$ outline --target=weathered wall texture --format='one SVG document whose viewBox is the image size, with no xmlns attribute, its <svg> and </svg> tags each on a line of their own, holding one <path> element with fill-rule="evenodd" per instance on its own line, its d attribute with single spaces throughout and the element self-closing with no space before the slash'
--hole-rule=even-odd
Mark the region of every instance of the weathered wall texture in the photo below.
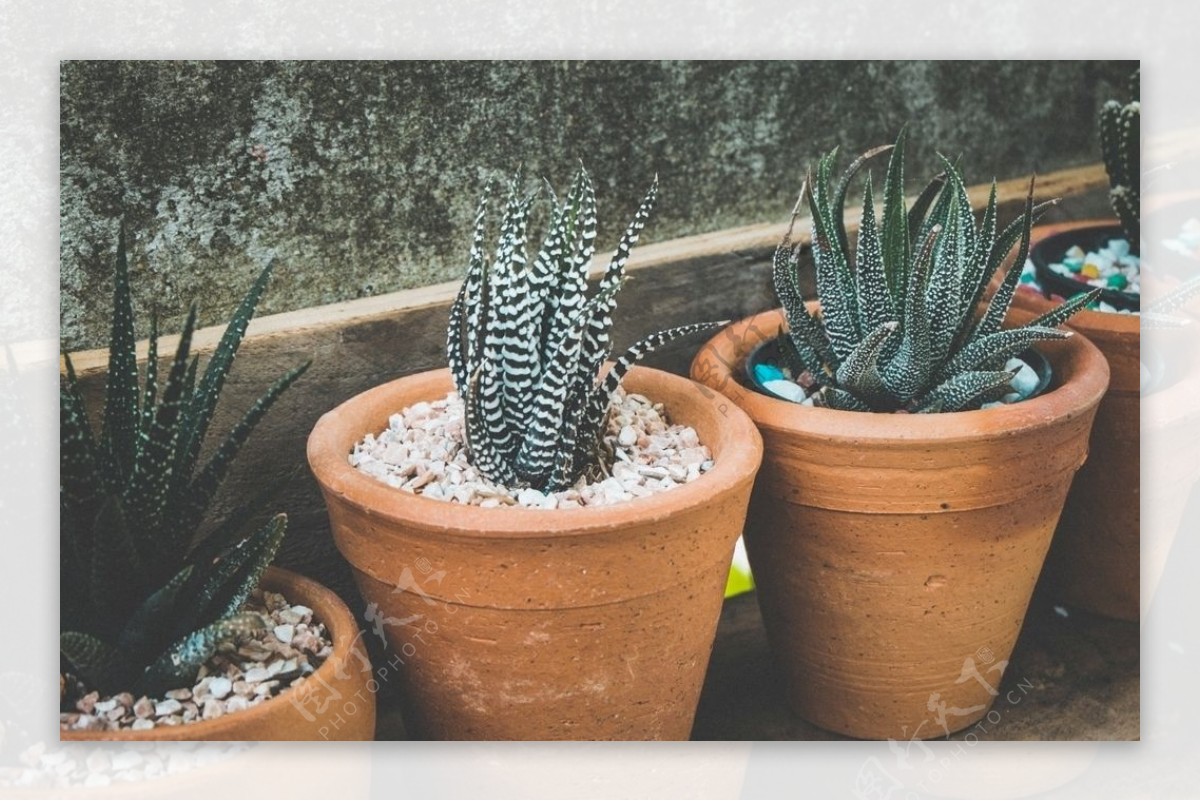
<svg viewBox="0 0 1200 801">
<path fill-rule="evenodd" d="M 1094 121 L 1099 104 L 1119 90 L 1133 65 L 1114 62 L 63 62 L 61 73 L 61 316 L 63 343 L 70 349 L 103 346 L 109 323 L 111 261 L 119 218 L 127 219 L 138 309 L 159 309 L 163 332 L 177 331 L 188 302 L 199 302 L 201 325 L 223 322 L 264 262 L 277 256 L 277 273 L 259 314 L 294 309 L 449 280 L 461 275 L 475 196 L 488 174 L 520 165 L 562 187 L 581 158 L 598 187 L 601 249 L 610 248 L 656 172 L 661 180 L 661 204 L 646 239 L 658 240 L 787 216 L 808 162 L 834 144 L 851 153 L 892 140 L 905 122 L 911 126 L 910 175 L 930 175 L 936 151 L 963 155 L 969 182 L 1098 160 Z"/>
</svg>

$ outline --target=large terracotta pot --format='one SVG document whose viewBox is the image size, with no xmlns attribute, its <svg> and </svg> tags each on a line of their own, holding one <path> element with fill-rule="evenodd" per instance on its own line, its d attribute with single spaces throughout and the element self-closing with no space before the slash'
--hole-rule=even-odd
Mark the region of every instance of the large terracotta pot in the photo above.
<svg viewBox="0 0 1200 801">
<path fill-rule="evenodd" d="M 1083 310 L 1072 318 L 1069 325 L 1092 341 L 1107 358 L 1111 375 L 1110 385 L 1098 410 L 1092 432 L 1089 458 L 1078 473 L 1068 497 L 1048 559 L 1045 579 L 1063 602 L 1092 612 L 1124 620 L 1138 621 L 1140 613 L 1140 425 L 1140 349 L 1139 318 L 1135 315 Z M 1036 248 L 1049 237 L 1064 233 L 1111 227 L 1115 221 L 1087 220 L 1035 227 L 1031 247 Z M 1038 315 L 1053 309 L 1061 301 L 1048 299 L 1026 286 L 1014 296 L 1014 307 Z"/>
<path fill-rule="evenodd" d="M 486 509 L 429 499 L 391 488 L 350 466 L 347 456 L 366 433 L 384 430 L 390 415 L 418 402 L 443 398 L 453 387 L 448 369 L 405 377 L 358 395 L 322 417 L 309 437 L 308 459 L 325 495 L 336 545 L 353 567 L 358 585 L 395 653 L 388 666 L 399 672 L 407 727 L 422 737 L 441 739 L 687 739 L 714 639 L 733 547 L 743 525 L 753 479 L 761 460 L 762 442 L 751 421 L 727 399 L 686 379 L 646 368 L 634 368 L 624 386 L 664 404 L 671 421 L 692 425 L 714 454 L 715 466 L 698 480 L 657 495 L 613 506 L 562 510 L 511 508 Z"/>
<path fill-rule="evenodd" d="M 754 347 L 781 332 L 785 317 L 776 309 L 731 325 L 707 343 L 692 364 L 692 376 L 729 396 L 755 420 L 764 438 L 764 465 L 755 486 L 745 537 L 769 641 L 784 673 L 789 703 L 797 714 L 822 727 L 855 737 L 908 739 L 939 736 L 972 725 L 987 713 L 1021 626 L 1071 479 L 1086 457 L 1088 432 L 1108 379 L 1108 366 L 1096 348 L 1079 335 L 1041 348 L 1053 365 L 1057 383 L 1050 392 L 1022 403 L 983 411 L 922 415 L 856 413 L 802 406 L 756 393 L 743 385 L 745 359 Z"/>
<path fill-rule="evenodd" d="M 324 624 L 332 639 L 333 652 L 303 684 L 249 709 L 210 720 L 169 727 L 164 726 L 148 730 L 125 730 L 109 732 L 61 731 L 61 741 L 119 740 L 124 741 L 239 741 L 304 740 L 330 741 L 373 740 L 375 725 L 375 700 L 372 670 L 354 616 L 338 596 L 313 580 L 277 567 L 269 567 L 262 577 L 261 586 L 267 590 L 283 594 L 290 603 L 304 605 L 313 610 L 314 620 Z"/>
</svg>

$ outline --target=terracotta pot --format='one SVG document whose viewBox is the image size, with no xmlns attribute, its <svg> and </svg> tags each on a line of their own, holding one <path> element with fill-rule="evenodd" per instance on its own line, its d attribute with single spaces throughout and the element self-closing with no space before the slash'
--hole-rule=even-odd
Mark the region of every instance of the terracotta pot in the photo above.
<svg viewBox="0 0 1200 801">
<path fill-rule="evenodd" d="M 366 433 L 384 430 L 390 415 L 418 402 L 439 399 L 453 389 L 448 369 L 398 379 L 355 397 L 320 418 L 308 441 L 308 459 L 325 495 L 336 545 L 353 567 L 361 591 L 394 653 L 389 665 L 400 673 L 406 725 L 421 737 L 440 739 L 686 739 L 690 732 L 715 633 L 734 543 L 741 532 L 753 479 L 761 459 L 762 443 L 751 421 L 723 397 L 684 378 L 645 368 L 634 368 L 624 386 L 664 404 L 671 420 L 693 426 L 714 454 L 715 466 L 699 479 L 667 492 L 614 506 L 563 510 L 508 508 L 487 509 L 428 499 L 389 487 L 350 466 L 346 457 Z"/>
<path fill-rule="evenodd" d="M 1054 586 L 1056 596 L 1066 603 L 1094 613 L 1125 620 L 1139 620 L 1140 608 L 1140 435 L 1140 322 L 1137 315 L 1084 311 L 1074 316 L 1068 324 L 1091 340 L 1107 358 L 1111 375 L 1109 388 L 1100 405 L 1092 431 L 1089 457 L 1074 479 L 1047 562 L 1045 582 Z M 1113 226 L 1114 220 L 1089 220 L 1042 226 L 1034 229 L 1032 244 L 1035 248 L 1050 236 Z M 1014 296 L 1014 307 L 1037 315 L 1053 309 L 1061 301 L 1048 299 L 1029 289 L 1023 289 Z"/>
<path fill-rule="evenodd" d="M 354 616 L 338 596 L 313 580 L 277 567 L 268 567 L 261 582 L 263 589 L 283 594 L 290 603 L 305 605 L 312 609 L 314 619 L 324 624 L 333 641 L 333 653 L 303 684 L 249 709 L 210 720 L 177 726 L 135 731 L 125 730 L 110 732 L 61 731 L 61 741 L 94 741 L 101 740 L 146 741 L 196 740 L 215 741 L 324 740 L 344 741 L 373 739 L 375 726 L 375 696 L 369 689 L 369 682 L 373 685 L 372 671 Z"/>
<path fill-rule="evenodd" d="M 1109 377 L 1106 363 L 1097 348 L 1079 336 L 1038 348 L 1052 360 L 1056 388 L 1027 402 L 984 411 L 923 415 L 854 413 L 802 406 L 746 390 L 742 366 L 752 348 L 782 331 L 785 317 L 776 309 L 729 326 L 705 345 L 692 364 L 692 376 L 729 396 L 756 421 L 764 440 L 764 465 L 755 486 L 745 537 L 768 637 L 784 676 L 790 705 L 798 715 L 826 729 L 857 737 L 906 739 L 940 736 L 972 725 L 987 713 L 1022 623 L 1072 477 L 1086 457 L 1088 432 Z"/>
</svg>

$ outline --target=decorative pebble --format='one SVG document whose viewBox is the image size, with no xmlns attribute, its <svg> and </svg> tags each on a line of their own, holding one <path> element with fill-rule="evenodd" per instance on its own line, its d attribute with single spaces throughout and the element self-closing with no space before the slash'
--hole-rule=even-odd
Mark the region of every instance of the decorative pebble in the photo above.
<svg viewBox="0 0 1200 801">
<path fill-rule="evenodd" d="M 208 686 L 208 693 L 213 699 L 221 700 L 227 697 L 232 690 L 232 682 L 227 677 L 214 677 Z"/>
<path fill-rule="evenodd" d="M 137 718 L 151 718 L 155 713 L 155 704 L 148 697 L 142 697 L 134 704 L 134 713 Z"/>
<path fill-rule="evenodd" d="M 1024 361 L 1015 357 L 1008 360 L 1005 365 L 1005 370 L 1016 372 L 1010 383 L 1018 397 L 1012 400 L 1020 400 L 1030 397 L 1036 389 L 1039 382 L 1039 377 L 1035 370 Z M 1004 402 L 1014 402 L 1010 400 Z"/>
<path fill-rule="evenodd" d="M 626 425 L 620 429 L 618 436 L 618 442 L 621 446 L 626 448 L 634 446 L 637 442 L 639 437 L 637 431 L 630 425 Z"/>
<path fill-rule="evenodd" d="M 1132 294 L 1140 294 L 1140 257 L 1131 253 L 1129 242 L 1123 238 L 1111 239 L 1095 251 L 1085 253 L 1081 246 L 1073 246 L 1065 252 L 1061 262 L 1049 264 L 1049 270 L 1089 286 L 1112 289 Z M 1021 284 L 1041 292 L 1032 260 L 1027 260 L 1020 277 Z M 1118 310 L 1104 301 L 1099 301 L 1090 308 L 1101 311 L 1138 314 L 1136 311 Z M 1200 223 L 1198 221 L 1196 245 L 1200 246 Z"/>
<path fill-rule="evenodd" d="M 182 710 L 182 704 L 177 700 L 168 698 L 168 699 L 160 702 L 156 705 L 155 712 L 155 717 L 162 717 L 171 715 Z"/>
<path fill-rule="evenodd" d="M 785 378 L 784 372 L 777 366 L 766 363 L 759 363 L 754 366 L 754 370 L 755 378 L 765 386 L 771 382 L 782 380 Z"/>
<path fill-rule="evenodd" d="M 806 399 L 806 395 L 803 389 L 796 383 L 782 378 L 780 379 L 763 382 L 764 388 L 782 398 L 791 401 L 799 403 Z"/>
<path fill-rule="evenodd" d="M 333 652 L 323 624 L 312 622 L 312 609 L 301 605 L 291 606 L 282 595 L 254 590 L 245 608 L 271 618 L 271 629 L 260 638 L 242 643 L 221 643 L 191 687 L 172 688 L 157 699 L 142 697 L 136 700 L 128 691 L 103 699 L 95 692 L 81 694 L 76 703 L 76 711 L 60 714 L 60 728 L 89 730 L 150 729 L 160 726 L 186 725 L 199 720 L 210 720 L 263 702 L 301 681 Z M 246 654 L 263 657 L 257 660 L 249 659 Z M 119 769 L 130 770 L 132 764 Z"/>
<path fill-rule="evenodd" d="M 611 476 L 590 482 L 584 476 L 573 486 L 560 492 L 544 493 L 532 488 L 510 489 L 489 482 L 468 462 L 464 448 L 463 405 L 455 392 L 436 402 L 418 404 L 390 416 L 388 428 L 379 434 L 368 434 L 355 448 L 348 461 L 359 470 L 394 487 L 427 498 L 492 508 L 516 505 L 528 508 L 565 509 L 618 503 L 664 491 L 697 478 L 712 466 L 711 452 L 701 444 L 694 428 L 667 423 L 663 407 L 642 396 L 618 389 L 613 398 L 605 440 L 616 456 Z M 656 468 L 652 476 L 626 470 L 621 464 Z M 683 455 L 690 450 L 699 450 L 701 455 Z"/>
</svg>

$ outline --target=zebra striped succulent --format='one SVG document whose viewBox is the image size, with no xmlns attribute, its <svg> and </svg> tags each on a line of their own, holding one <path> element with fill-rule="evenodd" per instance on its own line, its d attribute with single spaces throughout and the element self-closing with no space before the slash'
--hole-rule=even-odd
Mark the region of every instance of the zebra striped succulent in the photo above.
<svg viewBox="0 0 1200 801">
<path fill-rule="evenodd" d="M 943 159 L 944 172 L 927 185 L 909 209 L 904 206 L 904 131 L 894 145 L 873 149 L 854 161 L 835 185 L 831 182 L 837 149 L 820 159 L 815 176 L 810 173 L 793 214 L 793 226 L 806 197 L 812 220 L 812 247 L 820 312 L 812 313 L 806 307 L 798 286 L 799 247 L 791 244 L 791 228 L 774 254 L 773 279 L 790 328 L 784 347 L 795 373 L 808 372 L 818 388 L 812 396 L 814 405 L 853 411 L 949 412 L 976 408 L 1009 392 L 1012 373 L 1003 369 L 1008 359 L 1038 341 L 1067 337 L 1057 327 L 1094 298 L 1099 290 L 1080 294 L 1025 326 L 1001 330 L 1021 270 L 1010 266 L 981 316 L 975 313 L 989 284 L 1015 243 L 1020 242 L 1015 265 L 1025 264 L 1032 224 L 1054 201 L 1034 205 L 1032 180 L 1023 215 L 998 232 L 995 182 L 980 225 L 976 223 L 961 174 L 955 165 Z M 870 173 L 866 175 L 862 216 L 855 252 L 850 253 L 843 209 L 851 181 L 871 157 L 890 151 L 885 180 L 882 216 L 877 219 Z"/>
<path fill-rule="evenodd" d="M 1121 224 L 1133 252 L 1137 253 L 1140 245 L 1140 135 L 1139 70 L 1135 70 L 1129 80 L 1129 89 L 1133 100 L 1125 105 L 1113 99 L 1105 102 L 1100 114 L 1100 129 L 1101 149 L 1110 183 L 1110 203 Z"/>
<path fill-rule="evenodd" d="M 129 691 L 151 694 L 189 683 L 220 642 L 259 632 L 267 625 L 260 616 L 240 610 L 282 541 L 287 518 L 279 513 L 259 529 L 251 523 L 270 492 L 234 512 L 197 543 L 198 530 L 238 451 L 277 398 L 309 367 L 306 363 L 287 372 L 251 407 L 202 464 L 199 458 L 227 373 L 272 270 L 265 267 L 235 313 L 201 376 L 197 357 L 189 353 L 197 315 L 192 306 L 164 384 L 158 385 L 157 321 L 152 320 L 144 386 L 139 388 L 132 303 L 123 230 L 117 248 L 113 319 L 101 436 L 94 434 L 70 357 L 64 354 L 65 376 L 60 387 L 61 451 L 60 461 L 61 625 L 60 647 L 63 663 L 94 689 L 106 693 Z"/>
<path fill-rule="evenodd" d="M 530 487 L 548 492 L 566 489 L 586 473 L 595 477 L 611 466 L 612 455 L 603 446 L 602 435 L 612 396 L 629 369 L 642 357 L 672 339 L 718 327 L 725 323 L 699 323 L 665 330 L 642 339 L 620 356 L 601 380 L 598 376 L 612 350 L 610 331 L 617 293 L 625 279 L 625 265 L 649 217 L 657 196 L 657 177 L 621 238 L 595 292 L 588 296 L 588 279 L 597 227 L 595 194 L 588 173 L 581 166 L 565 199 L 561 203 L 548 185 L 549 225 L 540 249 L 530 261 L 526 245 L 528 223 L 539 192 L 524 196 L 520 170 L 509 182 L 494 256 L 484 253 L 493 184 L 489 183 L 478 203 L 466 277 L 451 308 L 447 336 L 447 354 L 456 389 L 464 401 L 467 445 L 472 463 L 487 479 L 507 487 Z"/>
</svg>

